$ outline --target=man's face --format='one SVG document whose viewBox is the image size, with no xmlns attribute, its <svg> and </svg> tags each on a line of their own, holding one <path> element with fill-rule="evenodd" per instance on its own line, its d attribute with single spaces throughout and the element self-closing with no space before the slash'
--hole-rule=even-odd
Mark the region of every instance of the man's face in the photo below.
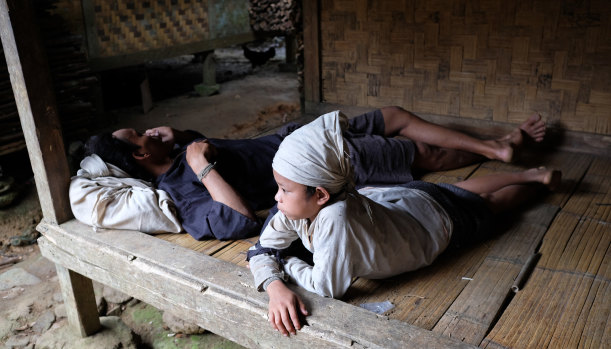
<svg viewBox="0 0 611 349">
<path fill-rule="evenodd" d="M 321 209 L 321 206 L 317 204 L 317 199 L 316 195 L 311 195 L 309 198 L 306 192 L 306 186 L 287 179 L 274 170 L 273 173 L 275 179 L 278 185 L 278 190 L 275 196 L 275 199 L 278 203 L 278 209 L 288 218 L 293 220 L 302 219 L 308 219 L 313 220 Z"/>
<path fill-rule="evenodd" d="M 112 133 L 114 137 L 133 144 L 139 146 L 139 148 L 136 152 L 140 155 L 148 154 L 154 158 L 160 158 L 169 155 L 171 151 L 171 144 L 165 143 L 162 142 L 161 137 L 157 136 L 147 136 L 133 129 L 120 129 Z"/>
</svg>

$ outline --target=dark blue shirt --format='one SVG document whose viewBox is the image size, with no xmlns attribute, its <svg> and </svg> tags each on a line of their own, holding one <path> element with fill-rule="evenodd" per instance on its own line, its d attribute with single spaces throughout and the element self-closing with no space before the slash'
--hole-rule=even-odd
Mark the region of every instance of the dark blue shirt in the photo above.
<svg viewBox="0 0 611 349">
<path fill-rule="evenodd" d="M 155 180 L 158 188 L 168 192 L 176 204 L 179 218 L 185 231 L 198 240 L 209 238 L 214 238 L 222 240 L 233 239 L 239 239 L 258 234 L 261 228 L 261 221 L 257 219 L 251 219 L 223 204 L 213 200 L 205 186 L 198 180 L 196 175 L 186 161 L 186 145 L 180 149 L 181 153 L 176 158 L 170 169 Z M 260 210 L 269 208 L 274 205 L 274 197 L 277 187 L 273 177 L 271 164 L 275 153 L 283 138 L 281 135 L 276 134 L 255 139 L 232 140 L 209 139 L 210 143 L 215 146 L 218 152 L 215 168 L 228 184 L 232 186 L 253 210 Z"/>
<path fill-rule="evenodd" d="M 167 191 L 175 202 L 182 225 L 186 232 L 198 240 L 213 238 L 222 240 L 241 239 L 258 234 L 262 226 L 260 219 L 250 219 L 220 202 L 214 201 L 204 185 L 200 182 L 186 161 L 186 146 L 184 144 L 170 169 L 155 180 L 158 188 Z M 272 170 L 273 158 L 282 140 L 300 125 L 288 124 L 276 134 L 254 139 L 231 140 L 209 139 L 210 143 L 218 149 L 215 168 L 224 179 L 246 202 L 255 211 L 271 208 L 275 203 L 274 197 L 277 189 Z M 415 145 L 409 140 L 384 137 L 384 120 L 380 109 L 349 119 L 349 130 L 344 135 L 349 147 L 357 185 L 369 185 L 395 183 L 406 183 L 412 180 L 411 169 L 415 149 Z"/>
</svg>

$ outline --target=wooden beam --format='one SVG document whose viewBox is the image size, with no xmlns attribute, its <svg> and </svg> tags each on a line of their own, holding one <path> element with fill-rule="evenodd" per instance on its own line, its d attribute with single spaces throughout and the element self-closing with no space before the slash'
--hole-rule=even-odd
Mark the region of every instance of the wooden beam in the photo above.
<svg viewBox="0 0 611 349">
<path fill-rule="evenodd" d="M 304 90 L 304 97 L 306 105 L 306 111 L 308 103 L 319 103 L 322 99 L 320 49 L 320 5 L 319 0 L 313 0 L 309 1 L 303 1 L 303 18 L 304 64 L 304 74 L 303 78 Z"/>
<path fill-rule="evenodd" d="M 9 0 L 8 5 L 6 0 L 0 0 L 0 33 L 15 99 L 34 175 L 44 219 L 50 222 L 60 223 L 72 218 L 68 197 L 70 176 L 66 158 L 53 87 L 45 52 L 42 47 L 33 9 L 30 0 Z"/>
<path fill-rule="evenodd" d="M 42 222 L 39 227 L 45 236 L 38 241 L 43 256 L 59 264 L 68 266 L 76 271 L 116 289 L 129 294 L 160 309 L 179 312 L 184 319 L 248 347 L 276 347 L 309 348 L 316 347 L 383 348 L 421 348 L 425 347 L 448 348 L 473 347 L 466 344 L 396 320 L 392 320 L 341 301 L 318 296 L 294 287 L 307 305 L 312 315 L 307 318 L 308 325 L 294 336 L 284 337 L 270 327 L 266 319 L 268 298 L 265 293 L 256 292 L 252 284 L 252 274 L 246 269 L 139 232 L 120 230 L 106 230 L 93 232 L 92 228 L 73 219 L 59 226 Z"/>
<path fill-rule="evenodd" d="M 200 41 L 192 43 L 176 45 L 168 47 L 119 55 L 103 57 L 101 56 L 90 57 L 90 65 L 92 70 L 96 71 L 100 71 L 133 65 L 142 64 L 147 61 L 153 61 L 194 53 L 213 50 L 216 48 L 228 47 L 234 45 L 241 44 L 256 40 L 258 38 L 253 32 Z"/>
</svg>

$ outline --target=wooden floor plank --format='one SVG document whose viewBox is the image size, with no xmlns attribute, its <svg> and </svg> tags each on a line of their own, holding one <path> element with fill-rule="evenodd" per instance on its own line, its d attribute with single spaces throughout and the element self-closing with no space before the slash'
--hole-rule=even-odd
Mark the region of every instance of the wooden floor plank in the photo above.
<svg viewBox="0 0 611 349">
<path fill-rule="evenodd" d="M 378 302 L 389 301 L 396 307 L 386 314 L 393 319 L 401 320 L 426 329 L 431 329 L 452 303 L 461 290 L 468 284 L 478 266 L 483 259 L 487 245 L 482 245 L 456 250 L 451 250 L 439 257 L 433 265 L 413 272 L 382 280 L 376 280 L 358 279 L 350 288 L 343 300 L 355 305 L 370 302 Z"/>
<path fill-rule="evenodd" d="M 538 208 L 539 223 L 533 224 L 522 222 L 492 241 L 492 245 L 483 262 L 473 277 L 472 281 L 465 287 L 434 328 L 433 331 L 457 338 L 471 344 L 479 344 L 485 336 L 506 299 L 510 294 L 513 282 L 528 259 L 533 254 L 538 243 L 544 235 L 556 212 L 556 208 L 542 203 Z"/>
<path fill-rule="evenodd" d="M 529 285 L 517 294 L 483 343 L 487 347 L 554 347 L 573 348 L 588 341 L 592 343 L 608 343 L 611 339 L 605 331 L 608 324 L 611 307 L 608 296 L 610 280 L 608 276 L 611 253 L 609 246 L 611 242 L 611 227 L 607 224 L 589 219 L 581 220 L 569 214 L 564 214 L 563 221 L 570 224 L 564 226 L 559 223 L 550 228 L 550 233 L 560 242 L 555 244 L 554 251 L 547 251 L 551 256 L 540 261 L 529 281 Z M 573 231 L 573 224 L 577 219 L 579 222 Z"/>
<path fill-rule="evenodd" d="M 423 175 L 420 180 L 426 181 L 434 183 L 448 183 L 452 184 L 466 179 L 470 177 L 480 166 L 480 164 L 473 164 L 465 167 L 453 170 L 433 172 L 428 173 Z"/>
<path fill-rule="evenodd" d="M 493 245 L 471 281 L 463 290 L 432 330 L 472 344 L 479 344 L 485 337 L 507 299 L 512 295 L 511 287 L 515 279 L 530 256 L 536 252 L 536 248 L 542 239 L 560 207 L 566 201 L 575 185 L 583 175 L 592 161 L 591 157 L 574 156 L 573 154 L 554 154 L 539 160 L 539 165 L 562 170 L 566 181 L 560 195 L 553 193 L 545 198 L 544 203 L 528 207 L 520 216 L 514 217 L 517 224 L 499 238 L 492 241 Z M 509 171 L 519 171 L 531 166 L 527 164 L 509 164 L 496 161 L 487 161 L 471 177 L 476 177 Z M 567 158 L 574 162 L 562 162 Z M 574 169 L 573 163 L 581 164 Z"/>
<path fill-rule="evenodd" d="M 483 342 L 484 346 L 492 348 L 505 347 L 609 347 L 611 343 L 610 321 L 611 307 L 610 297 L 611 269 L 611 229 L 608 218 L 611 169 L 611 160 L 598 158 L 593 160 L 577 189 L 555 219 L 543 240 L 540 251 L 542 256 L 531 277 L 528 286 L 517 294 L 490 333 Z"/>
<path fill-rule="evenodd" d="M 214 239 L 211 239 L 199 241 L 192 238 L 189 234 L 183 233 L 176 234 L 159 234 L 154 236 L 164 240 L 175 243 L 183 247 L 189 248 L 189 249 L 211 255 L 232 243 L 234 241 L 222 241 Z"/>
<path fill-rule="evenodd" d="M 258 240 L 258 236 L 242 240 L 237 240 L 226 246 L 213 255 L 214 257 L 243 267 L 247 266 L 246 255 L 248 249 L 255 244 Z"/>
</svg>

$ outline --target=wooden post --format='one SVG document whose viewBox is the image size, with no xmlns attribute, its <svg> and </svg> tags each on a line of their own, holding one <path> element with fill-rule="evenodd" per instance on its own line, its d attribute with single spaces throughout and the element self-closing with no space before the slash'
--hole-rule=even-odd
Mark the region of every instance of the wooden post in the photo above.
<svg viewBox="0 0 611 349">
<path fill-rule="evenodd" d="M 305 107 L 307 113 L 309 108 L 307 104 L 312 104 L 316 105 L 322 101 L 321 71 L 320 54 L 320 5 L 318 0 L 313 0 L 309 1 L 303 1 L 303 13 L 304 57 L 304 78 L 303 76 Z"/>
<path fill-rule="evenodd" d="M 14 95 L 34 175 L 44 220 L 53 224 L 63 223 L 72 217 L 68 195 L 70 175 L 64 148 L 61 129 L 49 67 L 36 23 L 34 11 L 30 0 L 0 0 L 0 33 Z M 62 287 L 63 294 L 74 295 L 66 300 L 67 308 L 73 303 L 74 309 L 67 309 L 67 313 L 78 314 L 95 311 L 95 316 L 70 316 L 71 324 L 81 336 L 91 334 L 100 328 L 91 280 L 70 271 L 62 272 L 63 267 L 58 266 L 58 274 L 71 275 L 63 278 Z M 91 290 L 91 294 L 83 294 L 84 290 Z"/>
<path fill-rule="evenodd" d="M 71 270 L 65 268 L 58 264 L 56 264 L 57 275 L 60 283 L 68 320 L 76 333 L 82 337 L 85 337 L 98 331 L 100 327 L 100 323 L 94 294 L 93 285 L 91 280 Z"/>
<path fill-rule="evenodd" d="M 47 59 L 42 47 L 33 9 L 29 0 L 8 0 L 1 0 L 0 5 L 0 33 L 18 111 L 35 179 L 44 219 L 57 224 L 64 222 L 72 217 L 68 197 L 68 191 L 70 176 L 64 149 L 59 119 Z"/>
</svg>

